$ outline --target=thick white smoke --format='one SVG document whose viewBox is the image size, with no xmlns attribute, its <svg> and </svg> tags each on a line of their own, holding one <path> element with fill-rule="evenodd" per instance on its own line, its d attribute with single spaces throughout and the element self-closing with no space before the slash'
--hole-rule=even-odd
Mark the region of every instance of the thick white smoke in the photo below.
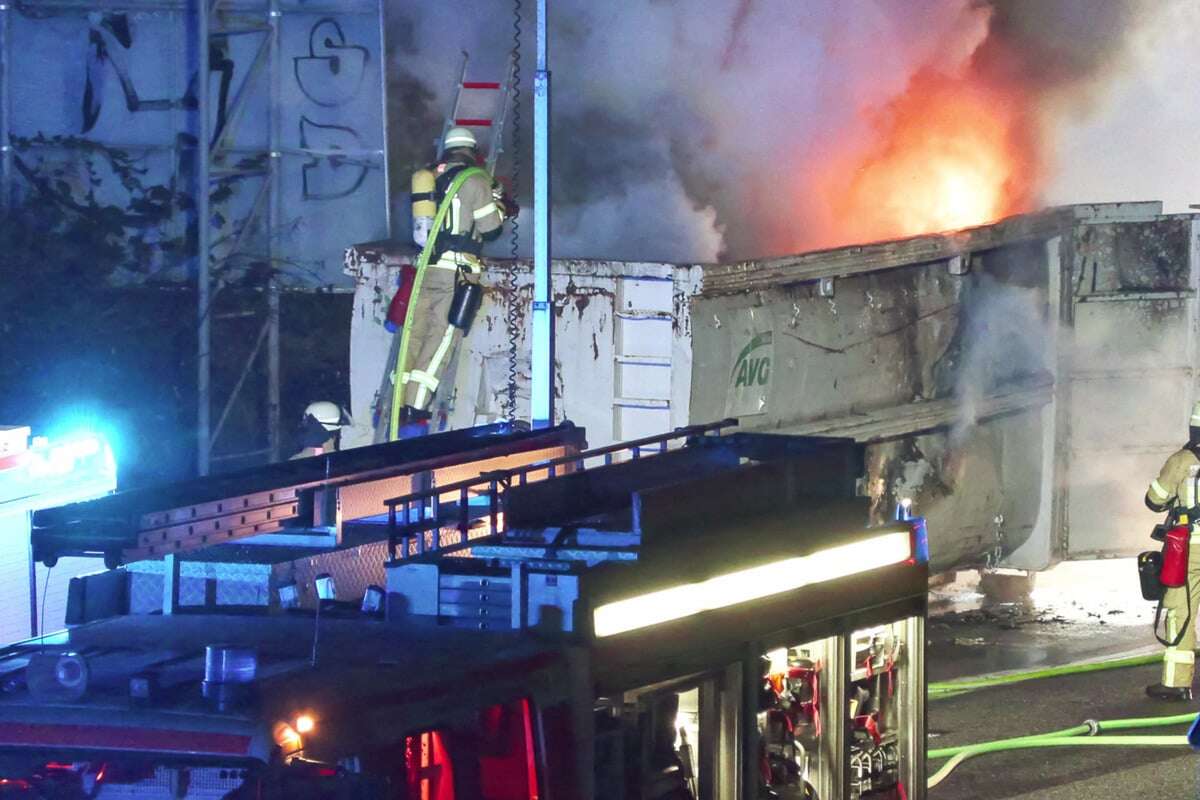
<svg viewBox="0 0 1200 800">
<path fill-rule="evenodd" d="M 1059 203 L 1173 194 L 1183 182 L 1165 169 L 1151 170 L 1163 180 L 1150 186 L 1130 157 L 1099 171 L 1087 149 L 1099 142 L 1152 138 L 1135 116 L 1109 112 L 1107 86 L 1114 60 L 1088 52 L 1111 53 L 1130 43 L 1136 57 L 1121 60 L 1119 85 L 1132 96 L 1140 75 L 1169 67 L 1172 74 L 1185 74 L 1197 59 L 1188 46 L 1200 29 L 1193 0 L 1113 0 L 1100 15 L 1088 0 L 1043 3 L 1039 0 L 912 0 L 627 0 L 617 3 L 550 1 L 555 253 L 564 256 L 687 261 L 763 256 L 810 246 L 828 226 L 829 203 L 816 195 L 818 172 L 837 154 L 869 141 L 880 109 L 902 92 L 917 69 L 960 66 L 989 34 L 989 18 L 1000 56 L 1017 60 L 1022 74 L 1037 76 L 1047 51 L 1065 54 L 1049 66 L 1088 87 L 1091 103 L 1052 120 L 1074 122 L 1049 136 L 1051 163 L 1060 165 L 1048 196 Z M 512 43 L 512 6 L 507 2 L 440 0 L 436 3 L 389 3 L 389 35 L 394 171 L 405 180 L 410 164 L 426 158 L 450 104 L 462 49 L 471 51 L 473 78 L 502 78 Z M 526 0 L 522 44 L 523 96 L 528 102 L 534 65 L 532 3 Z M 1159 134 L 1182 150 L 1198 104 L 1176 109 L 1142 108 L 1165 126 L 1182 114 L 1188 131 Z M 1148 76 L 1155 98 L 1170 99 L 1187 90 L 1188 82 L 1169 83 Z M 522 107 L 522 134 L 528 152 L 531 114 L 527 101 Z M 1059 50 L 1046 50 L 1042 29 L 1065 39 Z M 521 195 L 528 202 L 528 154 Z"/>
</svg>

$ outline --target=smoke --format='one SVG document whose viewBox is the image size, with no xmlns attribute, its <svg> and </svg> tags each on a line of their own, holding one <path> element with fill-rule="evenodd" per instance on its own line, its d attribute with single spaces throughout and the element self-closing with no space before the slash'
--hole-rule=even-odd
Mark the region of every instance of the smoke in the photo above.
<svg viewBox="0 0 1200 800">
<path fill-rule="evenodd" d="M 876 205 L 923 206 L 931 202 L 886 182 L 864 183 L 858 204 L 844 202 L 864 166 L 886 162 L 896 117 L 921 108 L 928 86 L 946 95 L 961 87 L 966 98 L 942 119 L 969 121 L 979 107 L 993 112 L 1007 174 L 996 179 L 990 167 L 981 172 L 999 199 L 982 214 L 1024 210 L 1038 203 L 1054 161 L 1048 129 L 1096 109 L 1107 81 L 1131 64 L 1129 42 L 1160 6 L 1145 0 L 1062 0 L 845 0 L 798 3 L 788 0 L 626 0 L 615 5 L 559 0 L 551 4 L 553 242 L 560 256 L 685 261 L 751 258 L 904 233 L 885 218 L 861 229 L 843 224 Z M 503 78 L 512 41 L 512 9 L 507 5 L 445 0 L 436 4 L 388 4 L 392 120 L 393 174 L 402 182 L 410 167 L 433 156 L 430 145 L 451 105 L 461 50 L 471 51 L 471 77 L 481 80 Z M 522 141 L 529 147 L 533 62 L 532 15 L 527 2 L 522 40 Z M 530 179 L 527 152 L 517 178 L 526 206 Z M 919 152 L 897 174 L 910 175 L 923 158 Z M 513 171 L 506 155 L 498 172 Z"/>
<path fill-rule="evenodd" d="M 961 318 L 963 326 L 957 352 L 953 358 L 955 389 L 954 394 L 958 399 L 958 417 L 951 434 L 952 442 L 961 442 L 978 421 L 982 412 L 981 404 L 988 395 L 1014 382 L 1042 377 L 1049 382 L 1055 369 L 1047 343 L 1054 341 L 1055 332 L 1047 317 L 1046 297 L 1044 291 L 1000 281 L 990 275 L 973 276 L 962 300 Z"/>
<path fill-rule="evenodd" d="M 987 35 L 971 57 L 970 72 L 999 85 L 1027 87 L 1040 101 L 1054 99 L 1057 94 L 1075 102 L 1099 89 L 1128 58 L 1131 36 L 1155 5 L 1149 0 L 1053 0 L 977 0 L 977 6 L 987 14 Z"/>
</svg>

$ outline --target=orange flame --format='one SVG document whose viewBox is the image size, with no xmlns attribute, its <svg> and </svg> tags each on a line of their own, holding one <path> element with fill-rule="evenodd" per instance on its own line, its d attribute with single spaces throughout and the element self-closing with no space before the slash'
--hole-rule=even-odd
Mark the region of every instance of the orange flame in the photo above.
<svg viewBox="0 0 1200 800">
<path fill-rule="evenodd" d="M 1023 110 L 1029 107 L 1022 93 L 924 69 L 915 74 L 904 93 L 893 100 L 875 119 L 874 134 L 866 148 L 834 160 L 822 182 L 832 219 L 820 237 L 824 246 L 900 238 L 982 224 L 1031 208 L 1039 173 L 1033 129 Z"/>
</svg>

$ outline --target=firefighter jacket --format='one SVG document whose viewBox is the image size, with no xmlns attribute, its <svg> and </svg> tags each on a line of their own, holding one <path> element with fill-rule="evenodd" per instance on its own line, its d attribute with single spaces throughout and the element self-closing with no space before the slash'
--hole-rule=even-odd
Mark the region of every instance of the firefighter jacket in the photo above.
<svg viewBox="0 0 1200 800">
<path fill-rule="evenodd" d="M 481 254 L 484 241 L 490 241 L 498 236 L 504 221 L 504 215 L 495 180 L 483 174 L 475 174 L 467 179 L 452 198 L 431 259 L 435 261 L 450 253 L 465 254 L 477 258 Z M 449 187 L 459 173 L 475 164 L 463 158 L 453 158 L 436 166 L 435 197 L 439 205 L 443 202 Z"/>
<path fill-rule="evenodd" d="M 1200 459 L 1193 448 L 1189 445 L 1172 454 L 1164 464 L 1158 475 L 1150 484 L 1145 497 L 1146 504 L 1152 511 L 1161 512 L 1171 508 L 1181 511 L 1188 511 L 1190 517 L 1196 520 L 1197 514 L 1192 510 L 1196 507 L 1198 499 L 1197 483 L 1200 479 Z"/>
</svg>

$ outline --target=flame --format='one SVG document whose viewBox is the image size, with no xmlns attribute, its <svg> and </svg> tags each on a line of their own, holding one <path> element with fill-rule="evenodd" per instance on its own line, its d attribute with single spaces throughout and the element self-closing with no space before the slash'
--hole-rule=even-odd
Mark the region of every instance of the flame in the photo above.
<svg viewBox="0 0 1200 800">
<path fill-rule="evenodd" d="M 965 77 L 949 76 L 927 68 L 916 72 L 903 93 L 875 116 L 872 134 L 865 146 L 834 159 L 822 183 L 831 218 L 821 238 L 825 246 L 907 237 L 983 224 L 1031 208 L 1039 173 L 1031 126 L 1022 111 L 1029 106 L 1019 89 L 1004 89 Z"/>
</svg>

